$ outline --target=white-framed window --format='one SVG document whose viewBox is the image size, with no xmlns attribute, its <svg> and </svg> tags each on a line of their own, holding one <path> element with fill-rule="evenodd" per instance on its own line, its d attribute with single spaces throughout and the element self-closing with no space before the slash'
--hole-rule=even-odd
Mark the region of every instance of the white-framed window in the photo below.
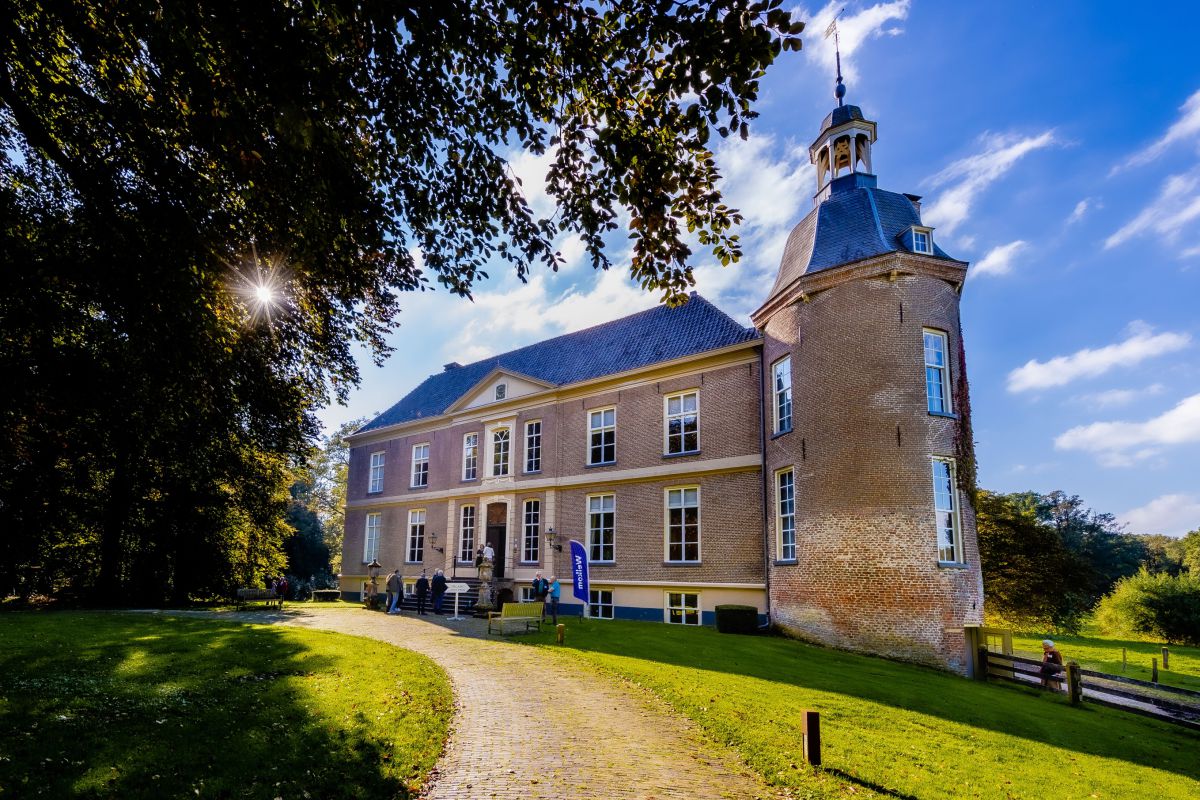
<svg viewBox="0 0 1200 800">
<path fill-rule="evenodd" d="M 792 382 L 790 357 L 784 357 L 773 364 L 772 370 L 773 390 L 773 411 L 774 433 L 778 434 L 787 432 L 792 429 Z"/>
<path fill-rule="evenodd" d="M 542 429 L 542 424 L 540 420 L 526 422 L 525 428 L 525 465 L 524 472 L 529 473 L 541 471 Z"/>
<path fill-rule="evenodd" d="M 949 368 L 947 358 L 948 338 L 945 332 L 931 329 L 923 329 L 923 341 L 928 407 L 928 412 L 948 414 L 952 412 Z"/>
<path fill-rule="evenodd" d="M 492 476 L 505 476 L 509 474 L 509 469 L 511 438 L 511 431 L 507 428 L 500 428 L 493 431 L 492 438 L 493 453 L 492 464 Z"/>
<path fill-rule="evenodd" d="M 665 491 L 666 525 L 665 560 L 670 563 L 698 563 L 700 559 L 700 514 L 699 487 L 687 487 L 669 488 Z"/>
<path fill-rule="evenodd" d="M 519 602 L 528 603 L 538 602 L 538 599 L 534 591 L 532 586 L 521 586 L 519 594 Z"/>
<path fill-rule="evenodd" d="M 409 530 L 406 561 L 410 563 L 419 563 L 423 561 L 423 555 L 426 521 L 426 511 L 422 509 L 414 509 L 409 511 Z"/>
<path fill-rule="evenodd" d="M 913 227 L 913 248 L 914 252 L 924 254 L 933 254 L 932 237 L 931 230 L 926 228 L 921 228 Z"/>
<path fill-rule="evenodd" d="M 535 563 L 539 561 L 540 555 L 540 517 L 541 507 L 540 500 L 526 500 L 523 505 L 523 529 L 522 562 L 529 563 Z"/>
<path fill-rule="evenodd" d="M 614 619 L 614 614 L 613 591 L 610 589 L 589 589 L 589 616 L 598 619 Z"/>
<path fill-rule="evenodd" d="M 939 562 L 948 563 L 961 563 L 962 557 L 959 530 L 959 513 L 955 487 L 955 467 L 953 459 L 934 456 L 932 462 L 933 488 Z"/>
<path fill-rule="evenodd" d="M 460 528 L 458 562 L 469 563 L 473 561 L 475 552 L 476 507 L 472 505 L 464 505 L 460 511 Z"/>
<path fill-rule="evenodd" d="M 413 445 L 412 452 L 412 461 L 411 488 L 419 488 L 428 486 L 429 474 L 429 453 L 430 447 L 428 443 Z"/>
<path fill-rule="evenodd" d="M 665 621 L 670 624 L 701 625 L 700 602 L 700 593 L 678 592 L 666 592 Z"/>
<path fill-rule="evenodd" d="M 615 463 L 615 408 L 608 408 L 589 411 L 588 416 L 589 444 L 588 465 Z"/>
<path fill-rule="evenodd" d="M 699 452 L 698 433 L 698 391 L 690 391 L 665 397 L 665 437 L 666 441 L 665 452 L 670 455 Z"/>
<path fill-rule="evenodd" d="M 794 472 L 791 467 L 776 472 L 776 525 L 778 533 L 778 559 L 784 561 L 791 561 L 796 559 L 795 497 Z"/>
<path fill-rule="evenodd" d="M 382 513 L 368 513 L 366 516 L 363 561 L 363 563 L 369 563 L 376 559 L 378 554 L 378 545 L 381 526 Z"/>
<path fill-rule="evenodd" d="M 462 479 L 465 481 L 475 480 L 477 477 L 479 444 L 479 433 L 469 433 L 464 436 L 463 451 L 463 468 Z"/>
<path fill-rule="evenodd" d="M 495 390 L 495 400 L 499 401 L 505 399 L 506 396 L 507 386 L 504 382 L 496 385 Z"/>
<path fill-rule="evenodd" d="M 369 485 L 368 490 L 369 493 L 377 493 L 382 492 L 383 488 L 385 457 L 385 451 L 378 451 L 371 454 L 370 459 Z"/>
<path fill-rule="evenodd" d="M 590 562 L 615 562 L 615 494 L 610 494 L 588 495 L 588 542 Z"/>
</svg>

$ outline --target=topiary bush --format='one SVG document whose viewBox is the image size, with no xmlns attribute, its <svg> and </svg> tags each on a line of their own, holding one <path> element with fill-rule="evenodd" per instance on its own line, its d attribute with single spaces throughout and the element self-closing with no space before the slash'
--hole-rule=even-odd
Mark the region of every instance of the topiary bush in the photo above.
<svg viewBox="0 0 1200 800">
<path fill-rule="evenodd" d="M 716 627 L 720 633 L 751 634 L 758 632 L 758 611 L 754 606 L 727 604 L 715 606 L 716 620 Z"/>
<path fill-rule="evenodd" d="M 1096 619 L 1107 633 L 1125 635 L 1150 635 L 1170 643 L 1200 645 L 1200 576 L 1185 574 L 1174 576 L 1165 573 L 1151 574 L 1144 568 L 1137 574 L 1120 580 L 1111 593 L 1101 599 L 1096 609 Z"/>
</svg>

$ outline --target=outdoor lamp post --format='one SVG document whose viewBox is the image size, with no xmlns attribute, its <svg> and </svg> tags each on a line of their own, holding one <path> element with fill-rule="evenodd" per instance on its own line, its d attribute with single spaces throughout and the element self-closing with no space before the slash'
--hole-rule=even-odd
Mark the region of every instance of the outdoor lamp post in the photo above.
<svg viewBox="0 0 1200 800">
<path fill-rule="evenodd" d="M 377 581 L 379 570 L 383 567 L 374 557 L 371 562 L 367 565 L 369 578 L 368 591 L 368 608 L 374 608 L 374 599 L 377 593 Z"/>
<path fill-rule="evenodd" d="M 563 548 L 562 545 L 557 543 L 558 536 L 553 526 L 552 526 L 547 529 L 546 538 L 546 543 L 548 547 L 562 553 Z"/>
</svg>

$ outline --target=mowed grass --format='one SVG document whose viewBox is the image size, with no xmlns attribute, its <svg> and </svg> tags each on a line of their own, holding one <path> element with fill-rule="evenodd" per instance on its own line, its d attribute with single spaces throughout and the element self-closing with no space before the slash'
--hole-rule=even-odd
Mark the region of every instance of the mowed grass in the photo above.
<svg viewBox="0 0 1200 800">
<path fill-rule="evenodd" d="M 1161 652 L 1164 643 L 1105 637 L 1097 628 L 1088 625 L 1080 636 L 1056 635 L 1034 632 L 1013 632 L 1013 647 L 1017 653 L 1041 657 L 1041 640 L 1051 638 L 1063 655 L 1065 661 L 1076 660 L 1084 668 L 1147 681 L 1151 680 L 1152 659 L 1158 658 L 1159 682 L 1165 684 L 1200 692 L 1200 648 L 1168 644 L 1170 670 L 1163 669 Z M 1122 648 L 1126 649 L 1126 668 L 1122 670 Z"/>
<path fill-rule="evenodd" d="M 0 797 L 222 798 L 389 798 L 414 796 L 442 750 L 452 709 L 450 684 L 441 669 L 425 657 L 378 642 L 334 633 L 244 624 L 222 620 L 111 612 L 17 612 L 0 614 L 0 790 Z"/>
<path fill-rule="evenodd" d="M 976 682 L 931 669 L 825 649 L 782 638 L 724 635 L 712 629 L 617 621 L 567 622 L 566 646 L 554 645 L 551 631 L 513 639 L 571 654 L 583 662 L 640 685 L 700 725 L 711 738 L 734 747 L 750 767 L 794 797 L 895 796 L 925 798 L 1124 798 L 1150 796 L 1193 800 L 1200 796 L 1200 733 L 1096 706 L 1071 707 L 1065 698 L 1020 687 Z M 821 712 L 824 768 L 816 772 L 803 764 L 799 713 L 807 708 Z"/>
</svg>

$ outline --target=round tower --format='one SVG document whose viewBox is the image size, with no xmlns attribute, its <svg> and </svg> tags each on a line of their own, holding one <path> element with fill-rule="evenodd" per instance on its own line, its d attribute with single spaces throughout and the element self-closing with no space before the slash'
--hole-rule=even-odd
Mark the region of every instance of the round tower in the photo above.
<svg viewBox="0 0 1200 800">
<path fill-rule="evenodd" d="M 839 105 L 826 119 L 809 152 L 818 177 L 813 209 L 791 232 L 774 287 L 752 320 L 763 333 L 764 419 L 767 430 L 764 476 L 768 501 L 768 585 L 772 622 L 787 633 L 836 646 L 914 660 L 965 672 L 970 659 L 964 627 L 982 623 L 983 595 L 971 494 L 974 460 L 958 304 L 968 264 L 946 255 L 920 217 L 920 197 L 880 190 L 870 167 L 877 126 L 856 107 Z"/>
</svg>

